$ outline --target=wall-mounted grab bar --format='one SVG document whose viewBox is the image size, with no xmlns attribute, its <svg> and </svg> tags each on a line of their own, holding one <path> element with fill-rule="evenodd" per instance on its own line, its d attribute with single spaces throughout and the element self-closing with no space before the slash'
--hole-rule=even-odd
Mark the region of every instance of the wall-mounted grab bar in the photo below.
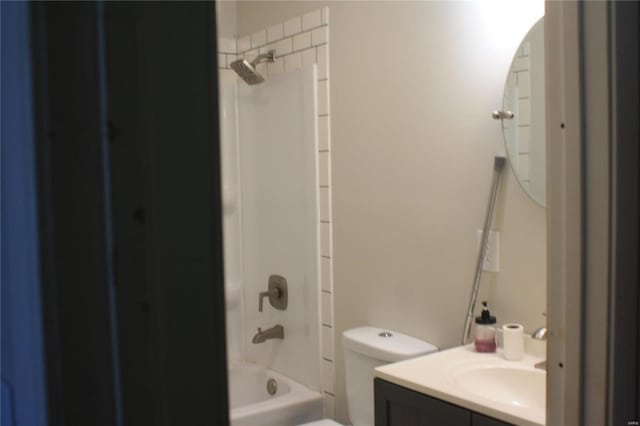
<svg viewBox="0 0 640 426">
<path fill-rule="evenodd" d="M 493 174 L 487 209 L 478 257 L 475 272 L 474 282 L 467 312 L 462 340 L 463 345 L 467 344 L 470 338 L 472 321 L 479 288 L 484 261 L 486 254 L 492 218 L 500 180 L 501 173 L 506 162 L 506 158 L 501 156 L 495 156 L 493 170 Z"/>
</svg>

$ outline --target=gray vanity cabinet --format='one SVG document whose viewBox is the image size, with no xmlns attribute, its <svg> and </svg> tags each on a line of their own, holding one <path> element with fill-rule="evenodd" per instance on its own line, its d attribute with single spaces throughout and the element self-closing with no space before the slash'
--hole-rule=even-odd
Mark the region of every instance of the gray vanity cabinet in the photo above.
<svg viewBox="0 0 640 426">
<path fill-rule="evenodd" d="M 437 399 L 391 383 L 381 379 L 376 378 L 374 383 L 375 395 L 375 426 L 513 426 L 508 423 L 497 420 L 441 400 Z"/>
</svg>

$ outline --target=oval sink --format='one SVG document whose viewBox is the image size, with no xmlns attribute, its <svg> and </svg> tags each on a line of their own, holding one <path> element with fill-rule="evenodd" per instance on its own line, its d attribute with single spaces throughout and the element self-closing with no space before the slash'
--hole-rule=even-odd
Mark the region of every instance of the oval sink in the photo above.
<svg viewBox="0 0 640 426">
<path fill-rule="evenodd" d="M 539 370 L 532 370 L 504 367 L 488 366 L 464 370 L 454 373 L 454 379 L 457 385 L 465 390 L 478 396 L 499 403 L 525 408 L 545 409 L 546 390 L 545 386 L 546 372 Z"/>
</svg>

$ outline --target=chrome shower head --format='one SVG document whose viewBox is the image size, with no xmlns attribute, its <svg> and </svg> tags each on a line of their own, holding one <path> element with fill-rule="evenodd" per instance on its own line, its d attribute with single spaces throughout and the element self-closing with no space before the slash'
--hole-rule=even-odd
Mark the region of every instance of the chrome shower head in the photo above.
<svg viewBox="0 0 640 426">
<path fill-rule="evenodd" d="M 275 50 L 268 51 L 270 52 L 259 55 L 251 62 L 250 62 L 245 59 L 240 59 L 231 63 L 230 66 L 247 84 L 254 85 L 263 82 L 264 78 L 260 75 L 256 69 L 256 67 L 259 63 L 266 62 L 274 62 L 275 58 Z"/>
<path fill-rule="evenodd" d="M 251 63 L 244 59 L 240 59 L 231 63 L 230 66 L 247 84 L 252 85 L 260 83 L 264 81 L 264 79 L 257 71 Z"/>
</svg>

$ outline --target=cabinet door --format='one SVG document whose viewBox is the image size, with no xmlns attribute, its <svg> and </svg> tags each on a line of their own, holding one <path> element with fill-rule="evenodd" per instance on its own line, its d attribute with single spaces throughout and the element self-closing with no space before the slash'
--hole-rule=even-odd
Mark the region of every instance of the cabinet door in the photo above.
<svg viewBox="0 0 640 426">
<path fill-rule="evenodd" d="M 375 379 L 375 426 L 471 426 L 471 412 L 467 410 L 385 381 L 380 379 Z"/>
<path fill-rule="evenodd" d="M 472 413 L 472 426 L 513 426 L 509 423 L 505 423 L 505 422 L 476 413 Z"/>
</svg>

